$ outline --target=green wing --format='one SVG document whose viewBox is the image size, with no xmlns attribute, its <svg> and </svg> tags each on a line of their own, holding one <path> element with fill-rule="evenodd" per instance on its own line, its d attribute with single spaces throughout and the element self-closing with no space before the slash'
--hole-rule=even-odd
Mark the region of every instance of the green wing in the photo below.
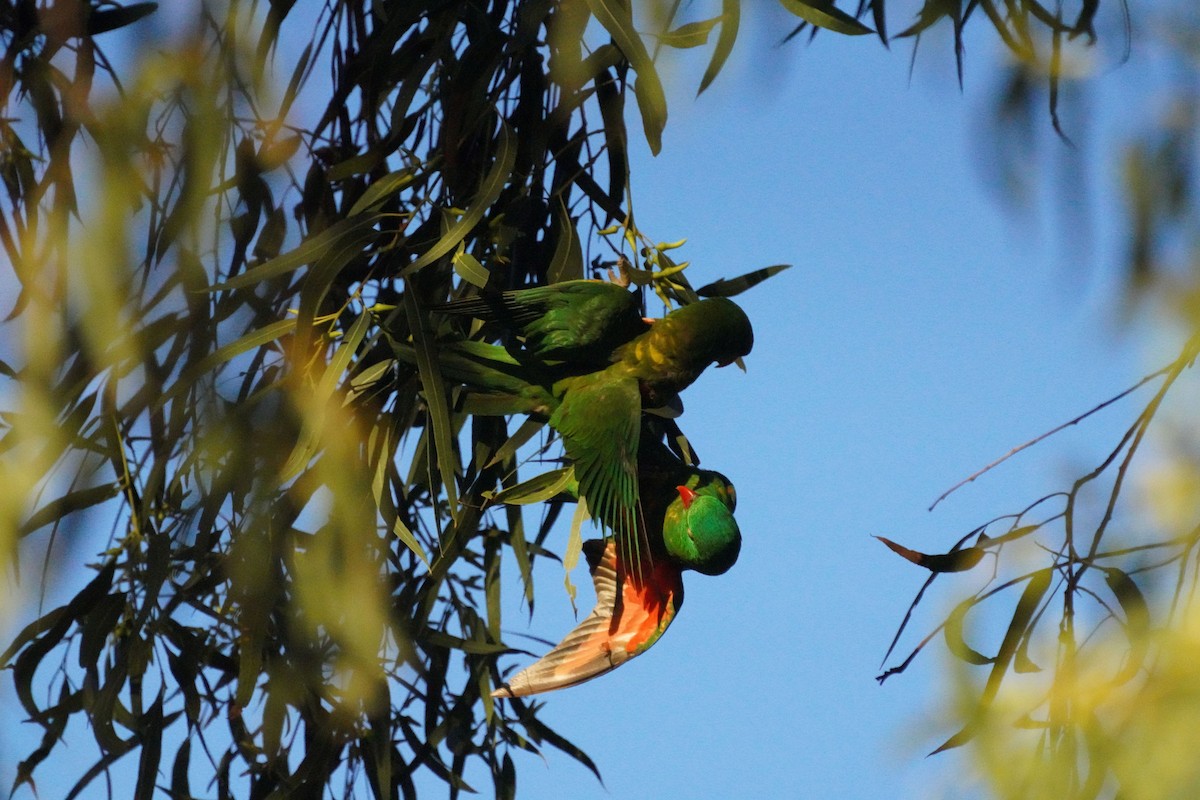
<svg viewBox="0 0 1200 800">
<path fill-rule="evenodd" d="M 590 280 L 577 280 L 541 287 L 480 296 L 450 303 L 437 308 L 447 313 L 467 315 L 504 325 L 526 337 L 526 349 L 539 358 L 572 362 L 572 366 L 604 367 L 617 347 L 645 332 L 650 326 L 642 319 L 637 295 L 615 284 Z"/>
<path fill-rule="evenodd" d="M 564 389 L 561 404 L 550 417 L 550 425 L 562 435 L 567 455 L 573 463 L 580 490 L 591 514 L 611 530 L 626 549 L 635 559 L 642 551 L 638 529 L 638 479 L 637 456 L 640 436 L 641 398 L 637 381 L 606 371 L 563 381 L 559 389 Z"/>
</svg>

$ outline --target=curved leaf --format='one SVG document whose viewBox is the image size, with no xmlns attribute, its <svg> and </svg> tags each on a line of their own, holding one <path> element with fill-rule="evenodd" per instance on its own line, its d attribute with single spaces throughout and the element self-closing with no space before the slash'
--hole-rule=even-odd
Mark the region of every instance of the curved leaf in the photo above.
<svg viewBox="0 0 1200 800">
<path fill-rule="evenodd" d="M 476 198 L 462 215 L 431 248 L 403 269 L 400 274 L 406 277 L 436 261 L 453 250 L 483 218 L 486 212 L 498 199 L 512 172 L 517 152 L 516 137 L 509 125 L 501 119 L 497 154 L 492 167 L 484 178 Z"/>
<path fill-rule="evenodd" d="M 860 35 L 874 33 L 871 29 L 860 22 L 852 16 L 839 9 L 829 0 L 779 0 L 782 6 L 795 15 L 814 25 L 847 35 Z"/>
<path fill-rule="evenodd" d="M 720 72 L 732 51 L 737 38 L 740 20 L 741 0 L 723 0 L 719 35 L 713 54 L 702 78 L 697 94 L 702 94 Z"/>
</svg>

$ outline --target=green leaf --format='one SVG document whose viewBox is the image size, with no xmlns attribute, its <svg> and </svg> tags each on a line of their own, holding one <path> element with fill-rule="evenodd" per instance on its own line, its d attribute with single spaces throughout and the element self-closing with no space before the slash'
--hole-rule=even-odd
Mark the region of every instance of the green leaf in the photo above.
<svg viewBox="0 0 1200 800">
<path fill-rule="evenodd" d="M 401 275 L 406 277 L 437 260 L 452 251 L 483 218 L 487 210 L 495 203 L 512 173 L 517 153 L 516 137 L 509 125 L 502 120 L 496 159 L 481 185 L 479 193 L 466 211 L 432 247 L 402 270 Z"/>
<path fill-rule="evenodd" d="M 392 533 L 424 563 L 428 570 L 430 567 L 430 562 L 424 550 L 412 532 L 398 516 L 393 524 Z"/>
<path fill-rule="evenodd" d="M 567 488 L 574 477 L 573 467 L 564 467 L 540 474 L 535 477 L 516 485 L 505 489 L 494 495 L 491 499 L 493 503 L 520 505 L 542 502 L 556 496 Z"/>
<path fill-rule="evenodd" d="M 177 395 L 187 390 L 195 381 L 215 367 L 253 349 L 264 345 L 294 331 L 296 327 L 296 319 L 290 318 L 271 323 L 248 333 L 236 341 L 218 348 L 187 369 L 166 391 L 155 400 L 154 407 L 160 408 Z"/>
<path fill-rule="evenodd" d="M 371 184 L 350 209 L 348 216 L 353 217 L 360 213 L 374 212 L 390 198 L 413 182 L 415 175 L 412 169 L 405 168 L 388 174 Z"/>
<path fill-rule="evenodd" d="M 467 282 L 481 289 L 486 287 L 489 279 L 489 273 L 473 255 L 460 250 L 454 257 L 453 262 L 454 271 Z"/>
<path fill-rule="evenodd" d="M 120 493 L 119 484 L 113 483 L 74 491 L 55 499 L 36 511 L 18 530 L 18 536 L 24 537 L 51 523 L 56 523 L 69 514 L 97 505 L 115 497 Z"/>
<path fill-rule="evenodd" d="M 341 220 L 303 242 L 293 250 L 256 266 L 222 283 L 212 285 L 209 290 L 214 292 L 251 286 L 295 270 L 326 257 L 329 252 L 343 250 L 346 242 L 359 239 L 367 231 L 371 231 L 383 217 L 377 213 L 369 213 Z"/>
<path fill-rule="evenodd" d="M 575 225 L 575 221 L 571 217 L 564 201 L 560 196 L 556 209 L 556 214 L 558 233 L 554 253 L 547 271 L 547 281 L 551 284 L 573 279 L 584 278 L 583 257 L 582 248 Z"/>
<path fill-rule="evenodd" d="M 332 395 L 339 381 L 348 369 L 351 360 L 365 336 L 372 318 L 369 312 L 363 311 L 351 326 L 313 390 L 313 409 L 322 409 Z M 324 414 L 315 410 L 305 416 L 302 431 L 287 461 L 282 469 L 280 480 L 286 482 L 299 473 L 306 466 L 318 447 L 324 429 Z"/>
<path fill-rule="evenodd" d="M 702 297 L 733 297 L 777 274 L 791 267 L 791 264 L 780 264 L 759 269 L 742 275 L 732 279 L 720 279 L 697 289 L 695 293 Z"/>
<path fill-rule="evenodd" d="M 666 99 L 661 81 L 643 41 L 634 27 L 630 6 L 620 0 L 587 0 L 587 4 L 596 18 L 609 33 L 638 76 L 634 89 L 647 141 L 654 156 L 661 151 L 661 138 L 667 117 Z"/>
<path fill-rule="evenodd" d="M 871 29 L 860 22 L 852 16 L 839 9 L 829 0 L 780 0 L 781 5 L 791 13 L 814 25 L 847 35 L 860 35 L 874 33 Z"/>
<path fill-rule="evenodd" d="M 740 22 L 741 0 L 723 0 L 720 27 L 720 31 L 713 54 L 702 78 L 697 94 L 703 93 L 720 72 L 732 51 L 737 38 Z"/>
<path fill-rule="evenodd" d="M 455 441 L 445 386 L 438 361 L 436 347 L 425 327 L 425 318 L 418 306 L 415 289 L 410 282 L 406 282 L 403 299 L 414 341 L 414 350 L 433 433 L 433 442 L 442 483 L 446 493 L 452 519 L 457 523 L 460 516 L 457 493 L 457 460 L 454 449 Z"/>
<path fill-rule="evenodd" d="M 659 37 L 662 44 L 679 49 L 685 49 L 697 47 L 706 44 L 712 29 L 722 21 L 722 17 L 718 16 L 710 19 L 685 24 Z"/>
<path fill-rule="evenodd" d="M 506 461 L 515 455 L 517 450 L 546 426 L 545 422 L 534 418 L 530 418 L 525 420 L 515 433 L 507 439 L 503 445 L 498 449 L 489 461 L 485 464 L 485 468 Z"/>
</svg>

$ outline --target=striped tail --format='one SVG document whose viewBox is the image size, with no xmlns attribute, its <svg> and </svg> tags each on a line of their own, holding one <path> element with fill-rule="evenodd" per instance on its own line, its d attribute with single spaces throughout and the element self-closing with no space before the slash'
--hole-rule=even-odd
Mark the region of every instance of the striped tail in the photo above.
<svg viewBox="0 0 1200 800">
<path fill-rule="evenodd" d="M 492 697 L 519 697 L 574 686 L 613 670 L 645 651 L 659 639 L 673 620 L 684 599 L 681 572 L 661 559 L 633 573 L 618 561 L 616 541 L 609 539 L 587 541 L 584 546 L 597 597 L 596 604 L 589 615 L 546 655 L 514 676 L 507 685 L 494 691 Z"/>
</svg>

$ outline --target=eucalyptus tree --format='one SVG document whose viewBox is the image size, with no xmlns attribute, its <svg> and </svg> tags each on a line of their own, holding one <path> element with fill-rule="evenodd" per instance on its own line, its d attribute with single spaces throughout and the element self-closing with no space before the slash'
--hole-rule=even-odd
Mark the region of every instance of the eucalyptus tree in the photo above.
<svg viewBox="0 0 1200 800">
<path fill-rule="evenodd" d="M 121 796 L 355 796 L 412 797 L 421 772 L 438 776 L 456 796 L 469 766 L 491 776 L 497 797 L 514 794 L 521 752 L 556 747 L 596 770 L 588 756 L 539 719 L 536 703 L 492 700 L 505 651 L 500 587 L 514 584 L 532 614 L 536 596 L 531 565 L 561 549 L 549 536 L 566 503 L 539 474 L 538 461 L 561 451 L 542 423 L 489 414 L 442 374 L 438 343 L 458 325 L 430 308 L 468 291 L 512 289 L 595 275 L 620 262 L 627 278 L 670 304 L 697 296 L 671 249 L 637 227 L 628 154 L 632 135 L 658 153 L 669 107 L 657 64 L 674 49 L 707 48 L 700 92 L 720 74 L 750 4 L 549 0 L 138 3 L 8 0 L 0 4 L 0 170 L 5 186 L 0 242 L 8 259 L 0 430 L 0 546 L 27 588 L 40 582 L 46 601 L 1 655 L 24 713 L 43 733 L 17 767 L 16 785 L 35 784 L 41 766 L 79 738 L 94 738 L 96 762 L 75 777 L 71 797 L 128 774 Z M 1051 116 L 1057 109 L 1063 47 L 1091 38 L 1100 0 L 1049 10 L 1034 0 L 925 1 L 905 30 L 888 34 L 894 2 L 863 0 L 852 10 L 825 0 L 779 0 L 795 24 L 785 38 L 815 34 L 917 39 L 936 26 L 951 28 L 960 70 L 966 24 L 990 28 L 1037 80 Z M 1022 599 L 995 671 L 1010 663 L 1035 599 Z M 1103 571 L 1127 611 L 1134 610 L 1127 572 Z M 736 293 L 768 272 L 711 287 L 710 293 Z M 1041 591 L 1053 566 L 1022 580 Z"/>
</svg>

